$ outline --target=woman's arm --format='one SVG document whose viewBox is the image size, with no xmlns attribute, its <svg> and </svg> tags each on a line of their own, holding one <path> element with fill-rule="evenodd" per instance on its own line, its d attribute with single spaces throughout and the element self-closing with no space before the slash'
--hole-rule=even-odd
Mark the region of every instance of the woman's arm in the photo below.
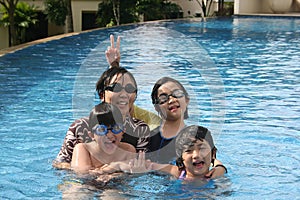
<svg viewBox="0 0 300 200">
<path fill-rule="evenodd" d="M 64 141 L 57 156 L 53 161 L 52 165 L 56 168 L 63 169 L 70 169 L 70 165 L 72 158 L 73 151 L 76 144 L 91 141 L 91 139 L 88 134 L 88 117 L 84 117 L 76 120 L 70 125 L 65 137 Z"/>
</svg>

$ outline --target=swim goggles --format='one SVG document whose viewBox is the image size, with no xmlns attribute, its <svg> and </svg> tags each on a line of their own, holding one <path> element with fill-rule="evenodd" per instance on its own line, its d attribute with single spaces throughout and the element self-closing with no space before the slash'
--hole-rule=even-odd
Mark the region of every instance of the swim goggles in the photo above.
<svg viewBox="0 0 300 200">
<path fill-rule="evenodd" d="M 118 92 L 122 91 L 123 88 L 127 93 L 136 93 L 137 90 L 136 87 L 135 87 L 131 84 L 124 85 L 126 86 L 124 87 L 119 83 L 114 83 L 105 87 L 105 90 L 108 90 L 112 92 Z"/>
<path fill-rule="evenodd" d="M 116 124 L 112 125 L 109 129 L 106 125 L 100 124 L 99 125 L 95 127 L 92 129 L 93 133 L 99 136 L 105 136 L 108 132 L 110 129 L 112 133 L 117 134 L 121 133 L 123 130 L 123 125 Z"/>
<path fill-rule="evenodd" d="M 163 93 L 159 95 L 157 99 L 156 100 L 156 104 L 163 104 L 167 102 L 171 96 L 175 98 L 180 98 L 185 96 L 185 94 L 182 90 L 178 89 L 175 90 L 171 92 L 173 93 L 169 94 Z"/>
</svg>

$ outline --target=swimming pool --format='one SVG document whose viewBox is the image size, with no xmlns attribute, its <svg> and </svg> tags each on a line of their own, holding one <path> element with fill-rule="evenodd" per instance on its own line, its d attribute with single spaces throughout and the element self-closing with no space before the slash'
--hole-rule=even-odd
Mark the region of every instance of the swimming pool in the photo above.
<svg viewBox="0 0 300 200">
<path fill-rule="evenodd" d="M 59 199 L 72 194 L 79 198 L 113 197 L 133 199 L 143 198 L 169 198 L 246 199 L 298 199 L 300 192 L 300 174 L 299 163 L 300 133 L 300 18 L 242 17 L 236 17 L 225 19 L 213 19 L 206 22 L 188 21 L 155 22 L 94 31 L 35 45 L 13 53 L 0 57 L 0 118 L 1 150 L 0 171 L 0 199 Z M 51 163 L 57 154 L 69 125 L 77 117 L 86 116 L 92 106 L 97 102 L 94 92 L 94 88 L 97 78 L 107 67 L 103 52 L 109 43 L 108 38 L 111 33 L 122 36 L 121 46 L 122 64 L 134 74 L 138 82 L 139 88 L 137 104 L 154 112 L 150 99 L 150 92 L 154 82 L 161 76 L 171 76 L 177 78 L 185 84 L 192 97 L 189 123 L 197 123 L 211 128 L 218 150 L 218 158 L 229 168 L 229 174 L 224 178 L 212 181 L 203 186 L 193 186 L 175 181 L 170 181 L 165 177 L 154 174 L 129 177 L 112 183 L 103 189 L 87 182 L 82 183 L 73 173 L 53 169 Z"/>
</svg>

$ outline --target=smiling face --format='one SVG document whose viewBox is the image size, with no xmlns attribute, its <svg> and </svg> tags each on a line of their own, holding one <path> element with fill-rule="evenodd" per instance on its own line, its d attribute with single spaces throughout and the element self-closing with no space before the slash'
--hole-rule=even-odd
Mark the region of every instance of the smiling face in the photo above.
<svg viewBox="0 0 300 200">
<path fill-rule="evenodd" d="M 94 133 L 94 138 L 98 145 L 105 153 L 109 154 L 113 154 L 119 146 L 121 140 L 124 133 L 123 131 L 117 134 L 114 133 L 110 130 L 107 131 L 106 135 L 101 136 Z M 98 126 L 97 124 L 96 126 Z"/>
<path fill-rule="evenodd" d="M 108 85 L 109 87 L 105 90 L 103 99 L 101 100 L 110 103 L 117 106 L 120 110 L 123 116 L 128 115 L 132 107 L 136 97 L 136 92 L 132 92 L 134 87 L 135 90 L 136 88 L 135 82 L 134 82 L 129 74 L 125 73 L 124 75 L 120 74 L 117 74 L 113 77 Z M 121 89 L 121 91 L 118 90 Z"/>
<path fill-rule="evenodd" d="M 211 148 L 209 144 L 206 140 L 201 140 L 197 139 L 187 148 L 183 151 L 182 156 L 184 166 L 187 174 L 187 178 L 202 177 L 209 172 L 209 168 L 212 160 Z"/>
<path fill-rule="evenodd" d="M 184 118 L 184 114 L 187 108 L 189 101 L 186 97 L 185 95 L 178 95 L 181 94 L 180 91 L 183 91 L 181 87 L 175 83 L 170 81 L 169 81 L 160 86 L 157 91 L 157 97 L 158 103 L 156 107 L 156 108 L 160 114 L 161 114 L 164 119 L 169 120 L 175 121 L 178 120 L 183 120 Z M 160 98 L 161 100 L 163 96 L 164 101 L 159 100 Z"/>
</svg>

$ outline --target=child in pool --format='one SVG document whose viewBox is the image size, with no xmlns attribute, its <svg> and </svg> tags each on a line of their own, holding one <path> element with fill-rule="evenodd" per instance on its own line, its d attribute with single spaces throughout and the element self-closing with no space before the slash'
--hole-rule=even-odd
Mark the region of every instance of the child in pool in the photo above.
<svg viewBox="0 0 300 200">
<path fill-rule="evenodd" d="M 108 167 L 101 169 L 105 172 L 112 172 L 118 169 L 126 172 L 129 171 L 133 173 L 147 172 L 153 170 L 164 172 L 172 175 L 177 178 L 187 180 L 203 179 L 208 178 L 216 178 L 217 176 L 213 176 L 212 170 L 218 167 L 224 168 L 227 174 L 227 170 L 223 164 L 219 161 L 215 162 L 216 154 L 217 150 L 214 144 L 210 131 L 207 129 L 201 126 L 192 125 L 184 128 L 181 130 L 176 139 L 176 153 L 177 157 L 176 164 L 178 166 L 167 164 L 161 164 L 153 162 L 149 160 L 145 160 L 145 152 L 140 152 L 138 158 L 135 159 L 128 163 L 121 162 L 117 162 L 111 163 Z M 209 169 L 215 164 L 217 165 L 211 170 Z M 219 176 L 225 175 L 224 174 L 218 175 Z"/>
<path fill-rule="evenodd" d="M 89 119 L 89 126 L 90 128 L 89 133 L 91 138 L 93 138 L 93 141 L 89 143 L 80 143 L 75 146 L 74 151 L 72 157 L 71 166 L 74 171 L 81 173 L 86 173 L 94 169 L 101 168 L 103 165 L 108 164 L 114 161 L 124 161 L 129 160 L 135 157 L 135 153 L 136 151 L 135 147 L 127 143 L 121 142 L 122 137 L 125 131 L 123 127 L 124 120 L 120 111 L 117 107 L 111 104 L 106 103 L 102 103 L 94 107 L 90 114 Z"/>
<path fill-rule="evenodd" d="M 209 130 L 203 127 L 193 125 L 185 128 L 180 132 L 178 137 L 176 140 L 176 152 L 177 158 L 176 162 L 177 170 L 175 166 L 169 167 L 167 169 L 169 173 L 181 179 L 211 178 L 212 178 L 212 173 L 209 172 L 211 166 L 215 164 L 214 168 L 219 167 L 224 168 L 227 174 L 227 169 L 221 162 L 216 159 L 217 148 L 215 147 L 213 139 Z"/>
</svg>

